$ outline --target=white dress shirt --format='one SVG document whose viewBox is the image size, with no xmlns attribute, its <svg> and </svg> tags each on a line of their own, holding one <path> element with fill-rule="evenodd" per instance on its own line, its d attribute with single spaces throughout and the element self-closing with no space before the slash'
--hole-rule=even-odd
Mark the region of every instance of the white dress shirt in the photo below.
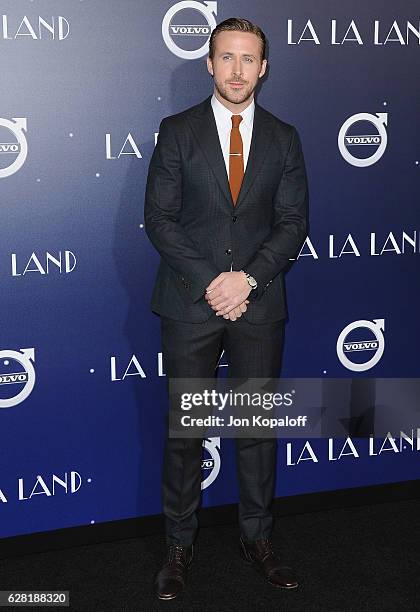
<svg viewBox="0 0 420 612">
<path fill-rule="evenodd" d="M 225 162 L 226 171 L 229 178 L 229 165 L 230 137 L 232 126 L 231 116 L 234 114 L 222 104 L 213 93 L 211 101 L 213 111 L 216 123 L 219 139 Z M 243 112 L 239 113 L 243 118 L 239 126 L 239 128 L 243 143 L 243 150 L 244 172 L 246 168 L 250 147 L 252 135 L 255 103 L 253 98 L 248 107 Z"/>
<path fill-rule="evenodd" d="M 234 114 L 222 104 L 213 93 L 211 103 L 215 119 L 221 148 L 224 158 L 228 178 L 229 176 L 229 164 L 230 142 L 230 137 L 232 126 L 231 116 Z M 250 148 L 252 135 L 255 103 L 253 98 L 251 102 L 240 114 L 243 118 L 239 126 L 239 128 L 243 143 L 243 151 L 244 173 L 247 164 Z M 232 272 L 233 263 L 231 263 L 231 270 Z"/>
</svg>

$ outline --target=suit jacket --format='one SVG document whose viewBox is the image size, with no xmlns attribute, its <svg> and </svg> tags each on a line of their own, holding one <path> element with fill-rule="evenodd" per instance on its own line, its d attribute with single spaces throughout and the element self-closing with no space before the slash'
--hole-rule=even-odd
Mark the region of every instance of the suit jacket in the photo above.
<svg viewBox="0 0 420 612">
<path fill-rule="evenodd" d="M 160 263 L 152 297 L 151 308 L 157 314 L 185 322 L 205 322 L 214 312 L 204 298 L 205 290 L 212 280 L 222 272 L 243 269 L 258 281 L 258 289 L 251 291 L 247 311 L 242 315 L 251 323 L 267 323 L 282 319 L 287 315 L 283 275 L 290 258 L 295 257 L 306 236 L 308 196 L 306 172 L 299 134 L 293 126 L 280 120 L 256 103 L 251 145 L 243 181 L 236 205 L 232 201 L 225 164 L 209 96 L 204 102 L 162 121 L 156 146 L 150 163 L 147 182 L 144 213 L 146 233 L 161 256 Z"/>
</svg>

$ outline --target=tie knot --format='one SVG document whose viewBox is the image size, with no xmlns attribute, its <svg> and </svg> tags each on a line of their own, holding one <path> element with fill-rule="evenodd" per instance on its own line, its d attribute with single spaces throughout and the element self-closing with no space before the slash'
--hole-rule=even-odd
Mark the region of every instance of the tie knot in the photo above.
<svg viewBox="0 0 420 612">
<path fill-rule="evenodd" d="M 232 123 L 232 128 L 238 128 L 243 118 L 241 115 L 232 115 L 231 119 Z"/>
</svg>

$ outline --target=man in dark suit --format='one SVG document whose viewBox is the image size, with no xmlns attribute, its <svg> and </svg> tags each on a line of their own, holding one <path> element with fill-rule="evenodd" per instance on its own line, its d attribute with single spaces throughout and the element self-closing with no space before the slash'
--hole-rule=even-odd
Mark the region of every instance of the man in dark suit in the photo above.
<svg viewBox="0 0 420 612">
<path fill-rule="evenodd" d="M 147 235 L 162 257 L 152 298 L 152 310 L 160 315 L 164 363 L 168 378 L 208 378 L 213 377 L 223 348 L 228 357 L 229 377 L 279 377 L 280 371 L 284 320 L 287 315 L 283 274 L 306 237 L 308 199 L 306 173 L 299 135 L 294 127 L 278 119 L 254 102 L 254 89 L 266 70 L 266 39 L 261 29 L 245 19 L 231 18 L 218 25 L 210 37 L 207 67 L 214 80 L 214 94 L 205 101 L 161 122 L 158 141 L 150 163 L 145 202 L 145 224 Z M 168 550 L 164 563 L 156 578 L 156 591 L 159 599 L 173 599 L 184 588 L 187 571 L 193 556 L 193 544 L 198 527 L 196 512 L 200 502 L 202 440 L 173 438 L 167 436 L 163 470 L 163 502 Z M 240 439 L 235 440 L 239 495 L 240 548 L 245 559 L 259 568 L 272 585 L 285 588 L 295 588 L 298 582 L 291 568 L 282 566 L 273 549 L 270 538 L 273 522 L 271 507 L 275 489 L 276 439 Z"/>
</svg>

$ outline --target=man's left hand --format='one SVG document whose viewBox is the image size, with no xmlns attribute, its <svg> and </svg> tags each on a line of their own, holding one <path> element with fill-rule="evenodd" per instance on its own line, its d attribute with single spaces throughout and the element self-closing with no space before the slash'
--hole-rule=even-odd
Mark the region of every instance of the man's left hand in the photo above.
<svg viewBox="0 0 420 612">
<path fill-rule="evenodd" d="M 223 272 L 212 281 L 206 290 L 205 298 L 216 313 L 217 316 L 226 314 L 246 300 L 251 290 L 251 288 L 247 280 L 245 273 L 241 271 L 233 271 L 229 272 Z"/>
</svg>

